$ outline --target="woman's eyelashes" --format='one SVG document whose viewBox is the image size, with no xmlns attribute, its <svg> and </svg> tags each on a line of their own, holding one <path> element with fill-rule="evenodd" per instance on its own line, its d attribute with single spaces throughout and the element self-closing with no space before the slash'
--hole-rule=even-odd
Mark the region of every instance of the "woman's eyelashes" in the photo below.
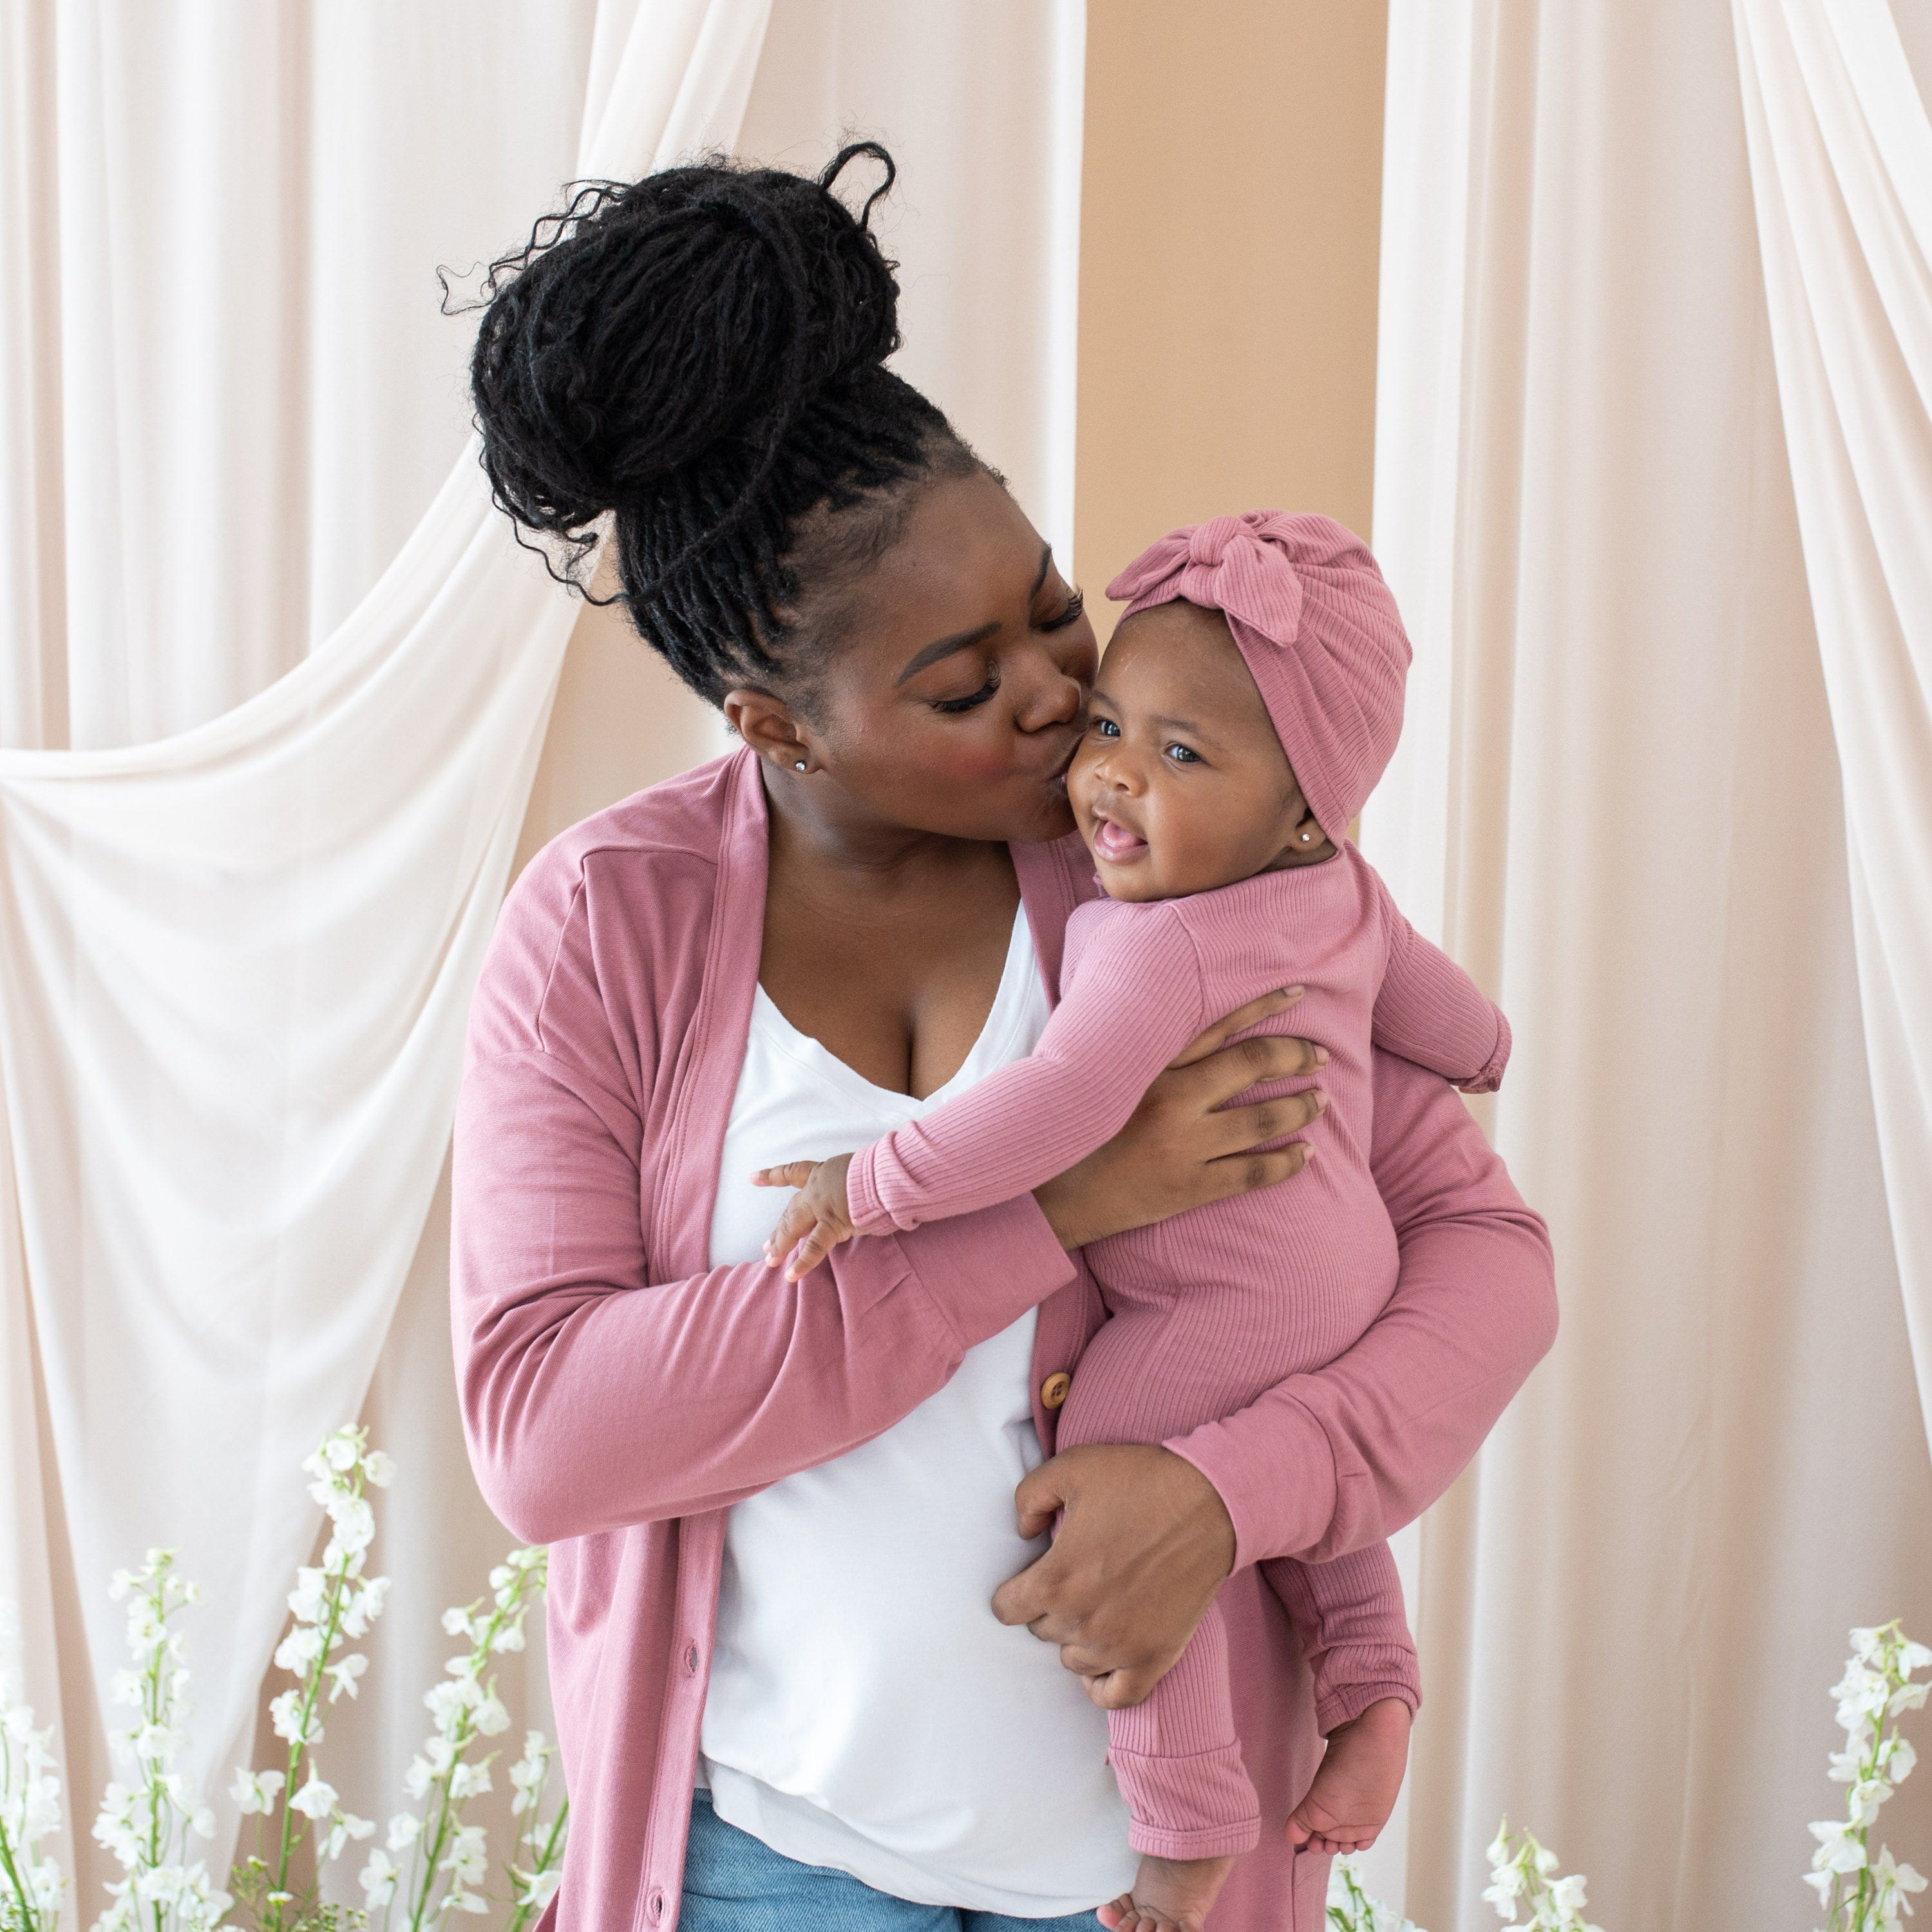
<svg viewBox="0 0 1932 1932">
<path fill-rule="evenodd" d="M 928 700 L 934 710 L 946 715 L 956 715 L 973 710 L 988 700 L 1000 688 L 997 672 L 989 669 L 980 688 L 964 697 Z M 1084 614 L 1084 593 L 1076 589 L 1058 614 L 1038 624 L 1035 628 L 1042 632 L 1057 632 L 1074 624 Z"/>
<path fill-rule="evenodd" d="M 980 689 L 964 697 L 930 701 L 933 709 L 944 714 L 956 715 L 968 711 L 986 702 L 999 691 L 1000 685 L 997 676 L 990 673 Z"/>
<path fill-rule="evenodd" d="M 1084 592 L 1077 588 L 1071 592 L 1065 604 L 1059 614 L 1042 623 L 1038 628 L 1046 632 L 1058 631 L 1073 624 L 1084 614 Z"/>
</svg>

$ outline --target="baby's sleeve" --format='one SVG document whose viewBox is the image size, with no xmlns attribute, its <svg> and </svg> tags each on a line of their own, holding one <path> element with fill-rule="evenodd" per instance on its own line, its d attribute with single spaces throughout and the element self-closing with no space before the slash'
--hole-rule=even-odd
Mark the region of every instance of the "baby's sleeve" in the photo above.
<svg viewBox="0 0 1932 1932">
<path fill-rule="evenodd" d="M 1078 1162 L 1124 1127 L 1151 1081 L 1203 1028 L 1202 978 L 1194 944 L 1179 920 L 1162 911 L 1109 920 L 1084 940 L 1059 1004 L 1031 1054 L 996 1072 L 941 1108 L 886 1136 L 855 1155 L 846 1182 L 852 1224 L 862 1234 L 902 1231 L 1017 1198 Z"/>
<path fill-rule="evenodd" d="M 1418 934 L 1400 910 L 1379 876 L 1373 874 L 1389 937 L 1388 961 L 1372 1016 L 1373 1044 L 1441 1075 L 1466 1093 L 1491 1093 L 1499 1087 L 1510 1054 L 1512 1036 L 1504 1015 L 1447 954 Z"/>
</svg>

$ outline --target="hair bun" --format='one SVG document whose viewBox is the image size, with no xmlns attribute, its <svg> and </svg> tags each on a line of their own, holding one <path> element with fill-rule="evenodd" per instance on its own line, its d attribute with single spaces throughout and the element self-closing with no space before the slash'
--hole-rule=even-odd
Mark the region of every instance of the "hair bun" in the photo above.
<svg viewBox="0 0 1932 1932">
<path fill-rule="evenodd" d="M 741 502 L 754 492 L 787 434 L 815 398 L 879 367 L 898 346 L 896 280 L 867 224 L 872 204 L 891 186 L 894 167 L 885 149 L 869 141 L 847 147 L 817 179 L 718 160 L 664 171 L 630 184 L 585 184 L 563 212 L 539 220 L 526 247 L 493 266 L 471 372 L 487 469 L 501 506 L 530 529 L 573 534 L 609 508 L 646 501 L 674 480 L 715 470 L 722 490 Z M 862 154 L 880 161 L 886 176 L 856 218 L 830 190 L 846 166 Z"/>
</svg>

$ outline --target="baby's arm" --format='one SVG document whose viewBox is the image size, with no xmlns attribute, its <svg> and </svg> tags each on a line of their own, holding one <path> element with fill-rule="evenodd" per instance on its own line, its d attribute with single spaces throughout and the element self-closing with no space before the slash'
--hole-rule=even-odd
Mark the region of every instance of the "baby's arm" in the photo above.
<svg viewBox="0 0 1932 1932">
<path fill-rule="evenodd" d="M 1388 1543 L 1379 1541 L 1330 1562 L 1310 1564 L 1277 1558 L 1262 1564 L 1264 1576 L 1286 1610 L 1300 1641 L 1313 1677 L 1318 1726 L 1325 1736 L 1383 1698 L 1396 1697 L 1414 1709 L 1420 1703 L 1419 1672 L 1413 1641 L 1406 1622 L 1400 1580 Z"/>
<path fill-rule="evenodd" d="M 1505 1017 L 1459 965 L 1414 929 L 1376 876 L 1390 937 L 1388 961 L 1372 1013 L 1373 1044 L 1442 1076 L 1466 1093 L 1492 1093 L 1499 1086 L 1510 1050 L 1510 1032 Z"/>
<path fill-rule="evenodd" d="M 1120 1131 L 1154 1078 L 1205 1024 L 1198 962 L 1192 940 L 1177 918 L 1158 914 L 1108 920 L 1080 954 L 1060 1002 L 1031 1056 L 1000 1070 L 938 1111 L 892 1132 L 854 1156 L 845 1179 L 851 1224 L 860 1234 L 907 1229 L 1018 1197 L 1075 1165 Z"/>
</svg>

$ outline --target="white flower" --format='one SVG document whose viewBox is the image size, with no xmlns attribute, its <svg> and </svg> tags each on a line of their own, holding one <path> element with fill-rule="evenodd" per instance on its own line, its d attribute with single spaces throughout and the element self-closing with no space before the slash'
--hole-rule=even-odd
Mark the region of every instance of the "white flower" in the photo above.
<svg viewBox="0 0 1932 1932">
<path fill-rule="evenodd" d="M 305 1691 L 299 1687 L 284 1691 L 271 1700 L 269 1709 L 275 1734 L 293 1743 L 310 1744 L 320 1742 L 325 1733 L 312 1712 L 304 1720 L 302 1712 Z"/>
<path fill-rule="evenodd" d="M 1875 1820 L 1883 1803 L 1892 1794 L 1892 1786 L 1881 1780 L 1869 1779 L 1855 1783 L 1847 1797 L 1848 1822 L 1855 1828 L 1863 1828 Z"/>
<path fill-rule="evenodd" d="M 1808 1828 L 1820 1843 L 1813 1860 L 1814 1870 L 1847 1874 L 1862 1869 L 1866 1863 L 1865 1850 L 1850 1835 L 1854 1828 L 1843 1820 L 1812 1822 Z"/>
<path fill-rule="evenodd" d="M 361 1638 L 380 1614 L 390 1586 L 390 1578 L 383 1576 L 369 1579 L 355 1591 L 344 1606 L 340 1625 L 343 1634 L 351 1639 Z"/>
<path fill-rule="evenodd" d="M 519 1886 L 519 1903 L 529 1904 L 540 1912 L 548 1905 L 557 1889 L 562 1875 L 560 1870 L 554 1867 L 532 1874 L 512 1867 L 512 1875 Z"/>
<path fill-rule="evenodd" d="M 382 1849 L 373 1849 L 358 1879 L 370 1909 L 373 1910 L 387 1905 L 395 1891 L 400 1870 Z"/>
<path fill-rule="evenodd" d="M 498 1630 L 490 1643 L 490 1648 L 493 1652 L 520 1652 L 526 1648 L 526 1638 L 520 1623 L 505 1624 Z"/>
<path fill-rule="evenodd" d="M 404 1779 L 406 1787 L 412 1796 L 419 1799 L 426 1796 L 434 1780 L 434 1774 L 429 1763 L 423 1756 L 419 1755 L 413 1758 Z"/>
<path fill-rule="evenodd" d="M 445 1911 L 461 1911 L 467 1913 L 481 1915 L 488 1910 L 487 1901 L 482 1896 L 460 1889 L 452 1889 L 442 1901 Z"/>
<path fill-rule="evenodd" d="M 486 1696 L 476 1706 L 473 1718 L 474 1727 L 478 1733 L 484 1736 L 497 1736 L 510 1727 L 511 1720 L 508 1712 L 500 1699 L 493 1694 Z"/>
<path fill-rule="evenodd" d="M 394 1481 L 397 1466 L 386 1453 L 379 1450 L 370 1450 L 364 1458 L 364 1471 L 366 1480 L 372 1486 L 386 1489 Z"/>
<path fill-rule="evenodd" d="M 272 1659 L 277 1667 L 300 1676 L 323 1654 L 324 1642 L 322 1630 L 312 1623 L 298 1623 L 278 1647 Z"/>
<path fill-rule="evenodd" d="M 494 1789 L 490 1771 L 488 1765 L 464 1762 L 455 1765 L 451 1774 L 450 1794 L 453 1801 L 460 1802 L 473 1796 L 488 1792 Z"/>
<path fill-rule="evenodd" d="M 288 1800 L 290 1807 L 315 1820 L 330 1816 L 336 1807 L 339 1800 L 335 1789 L 312 1774 L 308 1783 Z"/>
<path fill-rule="evenodd" d="M 367 1839 L 375 1832 L 374 1821 L 339 1812 L 335 1814 L 320 1847 L 320 1856 L 328 1861 L 338 1857 L 348 1840 Z"/>
<path fill-rule="evenodd" d="M 440 1868 L 450 1871 L 455 1886 L 465 1886 L 482 1881 L 486 1874 L 488 1864 L 487 1841 L 483 1826 L 473 1825 L 458 1825 L 453 1833 L 448 1855 L 440 1862 Z"/>
<path fill-rule="evenodd" d="M 284 1773 L 273 1770 L 257 1773 L 238 1768 L 230 1793 L 242 1816 L 269 1814 L 285 1781 Z"/>
<path fill-rule="evenodd" d="M 353 1652 L 326 1666 L 325 1674 L 332 1680 L 328 1700 L 332 1704 L 345 1693 L 352 1698 L 357 1696 L 356 1681 L 366 1672 L 368 1661 L 365 1655 Z"/>
<path fill-rule="evenodd" d="M 304 1566 L 297 1569 L 297 1588 L 288 1595 L 288 1604 L 297 1618 L 305 1622 L 314 1622 L 322 1616 L 328 1582 L 325 1572 L 321 1568 Z"/>
<path fill-rule="evenodd" d="M 442 1628 L 448 1634 L 472 1637 L 475 1635 L 469 1611 L 462 1606 L 452 1606 L 445 1610 L 441 1618 Z"/>
<path fill-rule="evenodd" d="M 394 1851 L 405 1849 L 416 1840 L 421 1830 L 420 1820 L 412 1814 L 399 1813 L 393 1815 L 390 1821 L 386 1842 L 388 1850 Z"/>
</svg>

